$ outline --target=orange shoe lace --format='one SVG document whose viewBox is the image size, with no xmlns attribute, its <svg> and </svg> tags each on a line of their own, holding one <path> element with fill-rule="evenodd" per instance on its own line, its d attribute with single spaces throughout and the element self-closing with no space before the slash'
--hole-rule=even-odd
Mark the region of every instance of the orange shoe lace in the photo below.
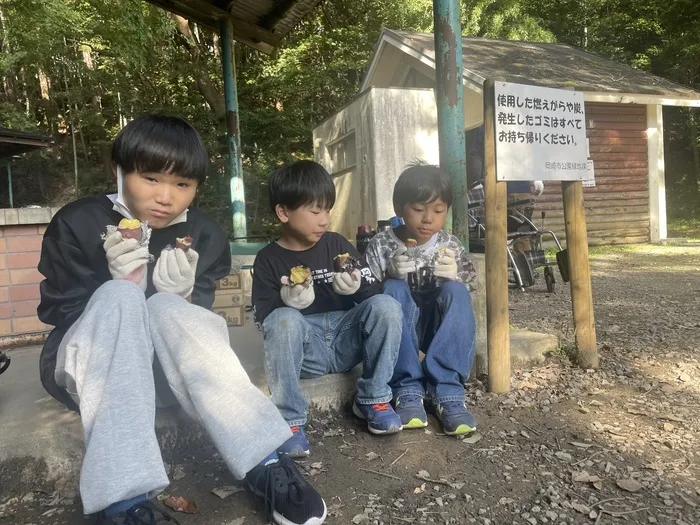
<svg viewBox="0 0 700 525">
<path fill-rule="evenodd" d="M 291 426 L 290 429 L 294 434 L 298 433 L 300 430 L 300 426 L 298 425 L 294 425 L 296 426 Z"/>
<path fill-rule="evenodd" d="M 381 411 L 385 411 L 390 409 L 389 403 L 378 403 L 380 404 L 376 404 L 372 405 L 374 409 L 378 412 Z"/>
</svg>

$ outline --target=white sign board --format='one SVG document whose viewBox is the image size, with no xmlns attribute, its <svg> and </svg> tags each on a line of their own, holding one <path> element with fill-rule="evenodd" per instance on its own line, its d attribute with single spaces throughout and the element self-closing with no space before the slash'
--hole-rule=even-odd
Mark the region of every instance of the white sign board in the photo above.
<svg viewBox="0 0 700 525">
<path fill-rule="evenodd" d="M 497 179 L 501 181 L 534 180 L 557 180 L 561 181 L 584 180 L 588 178 L 585 110 L 584 106 L 583 93 L 572 91 L 501 82 L 495 82 L 495 126 Z"/>
</svg>

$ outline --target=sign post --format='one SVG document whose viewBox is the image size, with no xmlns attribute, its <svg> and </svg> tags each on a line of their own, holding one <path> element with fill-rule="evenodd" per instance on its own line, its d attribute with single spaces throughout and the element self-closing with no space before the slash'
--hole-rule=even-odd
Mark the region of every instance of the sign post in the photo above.
<svg viewBox="0 0 700 525">
<path fill-rule="evenodd" d="M 486 81 L 484 88 L 485 175 L 484 181 L 486 226 L 486 274 L 489 389 L 495 392 L 505 392 L 510 386 L 510 356 L 508 327 L 507 209 L 506 181 L 562 181 L 573 317 L 580 366 L 593 369 L 598 365 L 583 194 L 583 181 L 591 178 L 587 152 L 585 107 L 582 92 L 502 82 Z"/>
<path fill-rule="evenodd" d="M 510 353 L 508 295 L 507 223 L 507 183 L 497 181 L 496 135 L 495 130 L 494 81 L 487 80 L 484 86 L 484 144 L 485 152 L 484 165 L 485 237 L 486 295 L 487 323 L 488 384 L 490 392 L 504 393 L 510 389 Z"/>
</svg>

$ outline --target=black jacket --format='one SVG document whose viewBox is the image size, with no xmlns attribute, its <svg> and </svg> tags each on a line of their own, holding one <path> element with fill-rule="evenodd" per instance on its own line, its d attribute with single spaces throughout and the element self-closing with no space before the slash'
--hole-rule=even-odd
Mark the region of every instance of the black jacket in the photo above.
<svg viewBox="0 0 700 525">
<path fill-rule="evenodd" d="M 55 326 L 41 352 L 40 367 L 42 384 L 51 395 L 72 409 L 78 409 L 65 391 L 56 385 L 54 377 L 57 351 L 64 335 L 83 312 L 93 293 L 104 283 L 112 279 L 108 267 L 101 234 L 105 233 L 107 225 L 117 225 L 123 217 L 112 209 L 113 202 L 106 196 L 82 198 L 63 207 L 53 218 L 44 235 L 40 260 L 38 268 L 45 278 L 40 285 L 41 301 L 37 311 L 40 321 Z M 166 244 L 174 245 L 177 237 L 191 236 L 193 240 L 192 248 L 199 254 L 194 291 L 192 295 L 192 303 L 210 309 L 213 303 L 215 290 L 215 281 L 227 275 L 231 267 L 230 246 L 225 232 L 210 218 L 200 210 L 190 209 L 187 215 L 187 221 L 158 230 L 153 230 L 148 250 L 157 258 Z M 148 266 L 148 284 L 146 298 L 156 293 L 152 280 L 153 264 Z"/>
</svg>

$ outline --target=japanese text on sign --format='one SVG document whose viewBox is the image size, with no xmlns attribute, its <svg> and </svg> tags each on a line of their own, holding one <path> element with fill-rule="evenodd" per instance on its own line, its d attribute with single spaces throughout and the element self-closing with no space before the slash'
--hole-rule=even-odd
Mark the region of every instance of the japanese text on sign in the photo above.
<svg viewBox="0 0 700 525">
<path fill-rule="evenodd" d="M 510 83 L 496 82 L 495 87 L 495 120 L 497 171 L 498 180 L 582 180 L 587 178 L 586 128 L 583 94 L 578 92 Z"/>
</svg>

